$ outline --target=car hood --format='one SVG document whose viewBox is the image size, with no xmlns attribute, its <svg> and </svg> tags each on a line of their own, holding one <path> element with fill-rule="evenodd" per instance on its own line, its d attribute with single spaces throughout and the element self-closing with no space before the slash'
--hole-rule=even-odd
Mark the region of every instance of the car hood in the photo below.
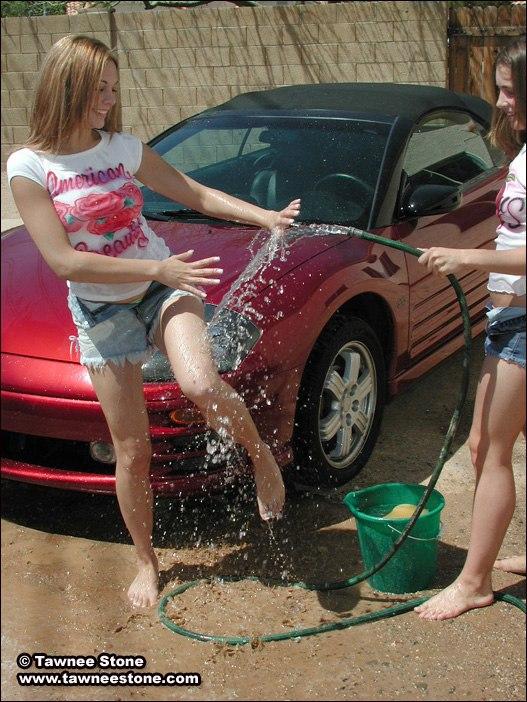
<svg viewBox="0 0 527 702">
<path fill-rule="evenodd" d="M 18 227 L 2 236 L 2 353 L 68 362 L 72 359 L 71 346 L 76 331 L 67 306 L 67 286 L 47 266 L 24 227 Z M 151 228 L 164 238 L 173 253 L 181 253 L 189 249 L 194 249 L 193 260 L 217 255 L 221 257 L 220 265 L 224 270 L 220 284 L 209 290 L 207 301 L 218 305 L 253 258 L 266 252 L 262 248 L 269 240 L 270 234 L 251 228 L 179 222 L 165 222 L 149 221 Z M 253 285 L 251 298 L 258 296 L 272 281 L 276 281 L 310 259 L 342 241 L 342 237 L 287 236 L 286 252 L 275 256 L 263 275 L 260 268 L 248 284 Z M 229 304 L 236 305 L 236 294 Z"/>
</svg>

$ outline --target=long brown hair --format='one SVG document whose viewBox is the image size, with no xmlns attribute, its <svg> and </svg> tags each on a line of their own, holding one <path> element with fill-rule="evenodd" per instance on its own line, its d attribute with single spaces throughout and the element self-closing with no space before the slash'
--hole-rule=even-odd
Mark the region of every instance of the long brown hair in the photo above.
<svg viewBox="0 0 527 702">
<path fill-rule="evenodd" d="M 501 50 L 496 59 L 495 66 L 506 66 L 510 69 L 515 100 L 515 113 L 525 126 L 526 122 L 526 90 L 525 86 L 526 78 L 526 43 L 525 34 L 512 41 Z M 514 130 L 504 112 L 494 105 L 490 135 L 491 143 L 504 151 L 511 157 L 515 156 L 525 141 L 525 127 L 521 130 Z"/>
<path fill-rule="evenodd" d="M 53 153 L 60 153 L 61 146 L 65 144 L 75 130 L 87 123 L 89 111 L 95 102 L 102 74 L 108 61 L 113 61 L 118 70 L 117 58 L 104 43 L 90 37 L 81 35 L 69 35 L 56 42 L 48 52 L 41 68 L 34 99 L 30 120 L 30 134 L 26 145 L 32 148 Z M 110 133 L 117 132 L 122 129 L 120 98 L 106 116 L 104 129 Z"/>
</svg>

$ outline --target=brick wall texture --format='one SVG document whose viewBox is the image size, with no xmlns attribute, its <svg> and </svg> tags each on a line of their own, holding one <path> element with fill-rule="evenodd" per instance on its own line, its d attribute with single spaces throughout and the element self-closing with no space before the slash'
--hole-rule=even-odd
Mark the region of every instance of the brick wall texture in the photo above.
<svg viewBox="0 0 527 702">
<path fill-rule="evenodd" d="M 27 138 L 30 107 L 39 67 L 46 52 L 55 41 L 68 34 L 85 34 L 98 38 L 116 49 L 119 58 L 124 128 L 146 141 L 172 124 L 242 92 L 292 84 L 354 81 L 371 82 L 419 83 L 442 86 L 447 85 L 447 2 L 347 2 L 317 5 L 168 9 L 109 14 L 104 12 L 30 18 L 5 18 L 1 19 L 2 161 Z"/>
</svg>

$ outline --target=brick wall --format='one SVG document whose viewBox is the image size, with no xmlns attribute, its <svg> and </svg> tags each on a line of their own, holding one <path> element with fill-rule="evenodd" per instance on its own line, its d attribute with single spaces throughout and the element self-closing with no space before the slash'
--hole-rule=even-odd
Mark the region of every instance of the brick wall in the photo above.
<svg viewBox="0 0 527 702">
<path fill-rule="evenodd" d="M 124 128 L 147 140 L 174 123 L 241 92 L 297 83 L 357 81 L 362 82 L 407 82 L 445 86 L 447 81 L 447 2 L 398 2 L 347 2 L 318 5 L 170 9 L 112 14 L 93 12 L 79 15 L 30 18 L 3 18 L 1 22 L 2 100 L 2 161 L 25 141 L 33 88 L 42 58 L 53 42 L 70 33 L 88 34 L 116 47 L 120 63 Z"/>
</svg>

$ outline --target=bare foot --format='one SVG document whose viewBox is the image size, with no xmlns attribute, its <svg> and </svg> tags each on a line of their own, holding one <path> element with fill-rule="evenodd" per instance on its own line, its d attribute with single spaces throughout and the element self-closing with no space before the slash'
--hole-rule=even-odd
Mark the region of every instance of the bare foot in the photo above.
<svg viewBox="0 0 527 702">
<path fill-rule="evenodd" d="M 128 591 L 128 597 L 133 607 L 151 607 L 156 603 L 159 592 L 159 575 L 157 559 L 154 555 L 155 561 L 145 564 L 140 565 L 138 573 L 131 585 Z"/>
<path fill-rule="evenodd" d="M 257 502 L 261 518 L 265 521 L 281 517 L 285 499 L 285 489 L 281 473 L 269 447 L 264 446 L 257 458 L 253 458 L 254 470 L 257 492 Z"/>
<path fill-rule="evenodd" d="M 522 575 L 526 575 L 526 556 L 524 555 L 522 556 L 518 556 L 501 559 L 497 560 L 494 564 L 494 568 Z"/>
<path fill-rule="evenodd" d="M 493 604 L 494 598 L 492 591 L 488 593 L 478 593 L 461 584 L 457 580 L 455 582 L 427 601 L 415 608 L 415 611 L 419 614 L 420 618 L 428 620 L 441 620 L 453 618 L 471 609 L 487 606 Z"/>
</svg>

